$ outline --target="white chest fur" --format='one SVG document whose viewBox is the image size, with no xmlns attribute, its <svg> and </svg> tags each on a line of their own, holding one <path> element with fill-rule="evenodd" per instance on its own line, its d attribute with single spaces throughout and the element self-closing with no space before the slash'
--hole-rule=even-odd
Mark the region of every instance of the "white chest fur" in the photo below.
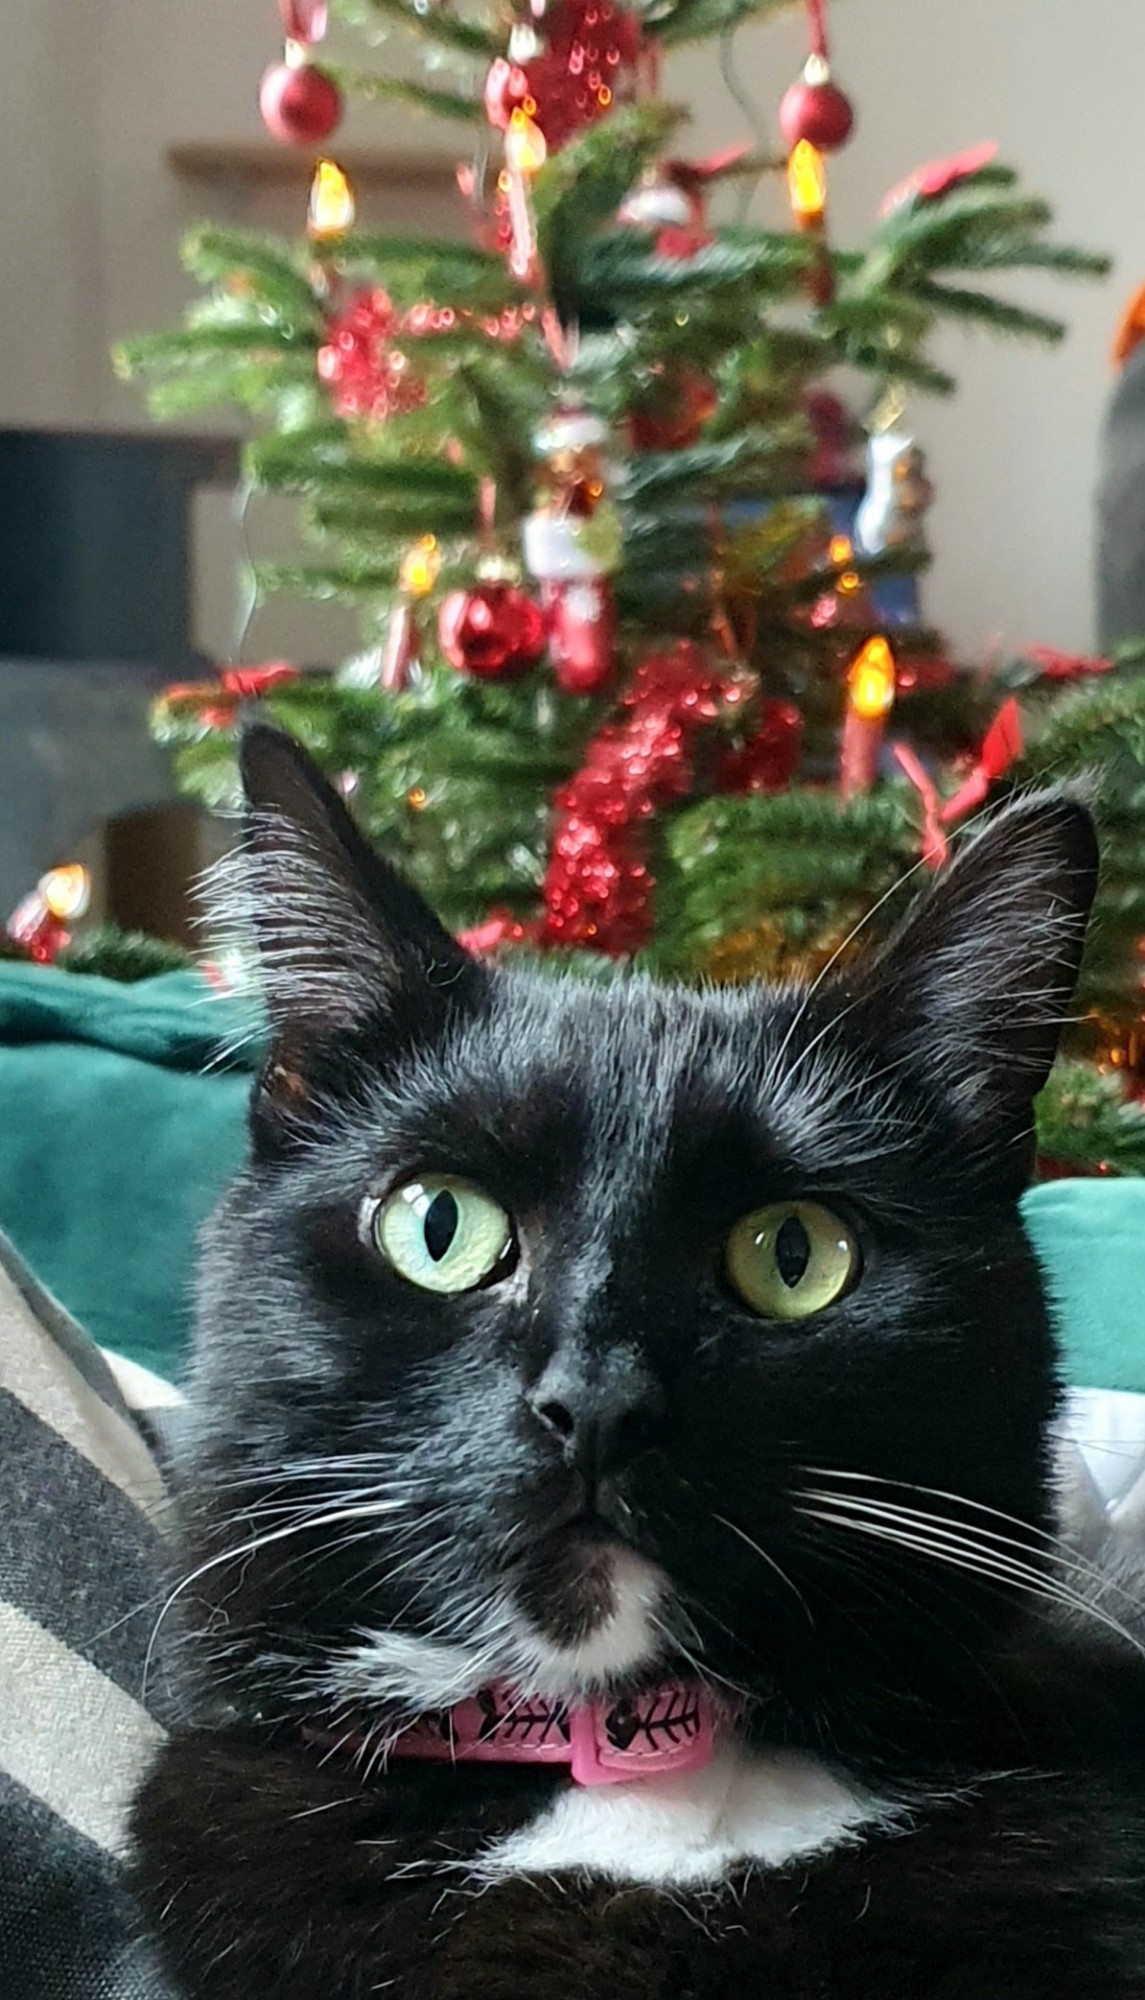
<svg viewBox="0 0 1145 2000">
<path fill-rule="evenodd" d="M 898 1818 L 896 1810 L 853 1788 L 814 1759 L 790 1752 L 753 1752 L 725 1742 L 702 1771 L 614 1785 L 564 1788 L 534 1821 L 488 1848 L 475 1865 L 481 1877 L 500 1880 L 510 1875 L 573 1872 L 623 1882 L 668 1887 L 717 1885 L 746 1865 L 775 1868 L 857 1841 L 864 1827 L 889 1826 Z"/>
</svg>

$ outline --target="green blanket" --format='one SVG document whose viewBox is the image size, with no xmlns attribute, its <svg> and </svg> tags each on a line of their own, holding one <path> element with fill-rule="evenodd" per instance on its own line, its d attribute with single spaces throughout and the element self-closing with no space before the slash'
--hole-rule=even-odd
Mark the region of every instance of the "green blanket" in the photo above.
<svg viewBox="0 0 1145 2000">
<path fill-rule="evenodd" d="M 99 1341 L 171 1377 L 180 1375 L 189 1335 L 195 1234 L 220 1190 L 244 1158 L 246 1101 L 258 1043 L 220 1062 L 218 1051 L 250 1034 L 251 1018 L 235 1003 L 218 999 L 199 976 L 176 972 L 133 986 L 0 962 L 0 1224 L 44 1283 Z M 1068 1380 L 1076 1384 L 1145 1392 L 1145 1180 L 1072 1180 L 1038 1186 L 1026 1197 L 1025 1218 L 1058 1312 Z"/>
<path fill-rule="evenodd" d="M 133 985 L 0 962 L 0 1224 L 41 1280 L 97 1340 L 164 1374 L 178 1375 L 189 1337 L 196 1230 L 245 1154 L 245 1107 L 255 1055 L 251 1049 L 211 1069 L 221 1046 L 241 1035 L 250 1022 L 234 1004 L 220 1001 L 197 974 L 171 973 Z"/>
</svg>

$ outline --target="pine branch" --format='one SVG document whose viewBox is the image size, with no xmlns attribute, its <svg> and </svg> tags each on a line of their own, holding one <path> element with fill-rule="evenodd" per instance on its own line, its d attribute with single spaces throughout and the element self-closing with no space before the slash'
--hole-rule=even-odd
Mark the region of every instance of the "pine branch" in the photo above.
<svg viewBox="0 0 1145 2000">
<path fill-rule="evenodd" d="M 805 442 L 805 424 L 799 418 L 766 430 L 747 428 L 727 439 L 706 440 L 666 453 L 635 453 L 626 463 L 618 490 L 625 503 L 647 506 L 650 501 L 680 494 L 693 498 L 709 497 L 713 492 L 726 493 L 731 485 L 742 487 L 745 482 L 762 491 L 762 482 L 773 480 L 778 461 L 790 461 L 791 452 L 800 450 Z"/>
<path fill-rule="evenodd" d="M 488 60 L 504 52 L 507 39 L 455 13 L 449 4 L 429 5 L 421 9 L 407 0 L 335 0 L 335 11 L 347 22 L 359 27 L 376 28 L 378 22 L 399 23 L 414 36 L 431 41 L 439 47 Z"/>
<path fill-rule="evenodd" d="M 716 289 L 752 285 L 758 302 L 761 283 L 772 298 L 793 296 L 811 266 L 815 254 L 804 240 L 761 231 L 754 242 L 720 237 L 686 259 L 662 257 L 648 251 L 640 234 L 631 230 L 616 230 L 587 241 L 580 260 L 579 279 L 585 294 L 601 294 L 613 302 L 616 316 L 642 305 L 693 294 L 700 300 L 709 299 Z"/>
<path fill-rule="evenodd" d="M 667 14 L 653 6 L 648 20 L 657 40 L 666 47 L 674 47 L 688 42 L 712 39 L 732 31 L 749 19 L 763 19 L 785 6 L 788 0 L 678 0 L 678 4 Z"/>
<path fill-rule="evenodd" d="M 190 231 L 183 241 L 183 262 L 190 273 L 202 283 L 232 288 L 243 281 L 252 284 L 263 302 L 292 310 L 305 322 L 314 322 L 320 312 L 307 274 L 300 266 L 301 257 L 309 255 L 309 246 L 285 246 L 265 235 L 207 224 Z"/>
<path fill-rule="evenodd" d="M 341 65 L 325 65 L 346 95 L 366 102 L 397 103 L 430 116 L 461 122 L 474 122 L 484 119 L 483 105 L 479 96 L 459 93 L 401 78 L 354 70 Z"/>
<path fill-rule="evenodd" d="M 1067 330 L 1064 322 L 987 294 L 919 278 L 911 284 L 912 296 L 934 312 L 952 319 L 977 322 L 991 327 L 999 332 L 1039 339 L 1052 344 L 1062 341 Z"/>
<path fill-rule="evenodd" d="M 1105 1074 L 1088 1062 L 1058 1062 L 1036 1104 L 1038 1146 L 1041 1157 L 1088 1168 L 1101 1167 L 1119 1174 L 1145 1174 L 1145 1106 L 1126 1096 L 1124 1084 L 1116 1073 Z"/>
</svg>

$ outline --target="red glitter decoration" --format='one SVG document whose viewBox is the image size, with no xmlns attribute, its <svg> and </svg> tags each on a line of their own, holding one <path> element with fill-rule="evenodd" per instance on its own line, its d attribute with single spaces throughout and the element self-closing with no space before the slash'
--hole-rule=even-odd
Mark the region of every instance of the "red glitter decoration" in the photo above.
<svg viewBox="0 0 1145 2000">
<path fill-rule="evenodd" d="M 313 145 L 327 138 L 339 124 L 343 110 L 342 93 L 334 81 L 320 66 L 307 62 L 300 64 L 286 62 L 273 65 L 264 73 L 259 90 L 259 108 L 264 122 L 273 137 L 283 144 Z"/>
<path fill-rule="evenodd" d="M 804 717 L 794 702 L 769 697 L 762 705 L 762 719 L 759 727 L 740 748 L 728 750 L 720 762 L 717 774 L 717 791 L 735 794 L 783 789 L 793 780 L 801 758 L 804 733 Z"/>
<path fill-rule="evenodd" d="M 328 324 L 326 341 L 317 354 L 317 374 L 330 391 L 336 414 L 345 418 L 360 416 L 379 421 L 424 405 L 427 394 L 425 383 L 410 372 L 406 353 L 391 338 L 400 328 L 399 317 L 388 295 L 380 288 L 366 288 L 355 293 Z"/>
<path fill-rule="evenodd" d="M 298 680 L 302 672 L 297 666 L 279 661 L 248 667 L 225 669 L 214 682 L 170 684 L 162 693 L 162 702 L 193 707 L 200 723 L 207 729 L 225 729 L 234 724 L 241 701 L 263 698 L 276 687 Z"/>
<path fill-rule="evenodd" d="M 978 174 L 995 161 L 999 150 L 997 142 L 987 142 L 979 146 L 920 167 L 888 192 L 880 206 L 880 213 L 885 216 L 910 201 L 936 200 Z"/>
<path fill-rule="evenodd" d="M 479 582 L 471 589 L 451 592 L 442 603 L 439 619 L 439 638 L 445 658 L 458 670 L 487 680 L 514 679 L 526 673 L 536 664 L 545 648 L 545 619 L 539 604 L 522 590 L 504 581 Z"/>
<path fill-rule="evenodd" d="M 695 737 L 744 696 L 743 684 L 731 672 L 714 669 L 698 646 L 684 642 L 643 662 L 621 704 L 621 719 L 605 728 L 590 744 L 583 767 L 556 796 L 557 820 L 544 887 L 543 944 L 590 947 L 616 956 L 639 951 L 652 937 L 651 899 L 654 885 L 647 858 L 646 824 L 655 812 L 693 789 Z"/>
<path fill-rule="evenodd" d="M 517 944 L 525 941 L 529 934 L 529 929 L 504 908 L 495 908 L 481 923 L 461 933 L 457 939 L 464 949 L 479 956 L 491 955 L 507 944 Z"/>
<path fill-rule="evenodd" d="M 641 22 L 636 15 L 611 4 L 611 0 L 565 0 L 551 9 L 540 25 L 548 44 L 534 57 L 518 65 L 500 57 L 492 65 L 485 83 L 485 108 L 491 123 L 498 129 L 506 129 L 514 110 L 523 109 L 541 128 L 550 151 L 556 151 L 580 131 L 595 123 L 617 102 L 631 97 L 635 92 L 637 59 L 641 48 Z"/>
<path fill-rule="evenodd" d="M 1043 646 L 1030 646 L 1025 649 L 1025 656 L 1037 665 L 1043 679 L 1069 682 L 1113 671 L 1114 662 L 1106 657 L 1078 655 Z"/>
</svg>

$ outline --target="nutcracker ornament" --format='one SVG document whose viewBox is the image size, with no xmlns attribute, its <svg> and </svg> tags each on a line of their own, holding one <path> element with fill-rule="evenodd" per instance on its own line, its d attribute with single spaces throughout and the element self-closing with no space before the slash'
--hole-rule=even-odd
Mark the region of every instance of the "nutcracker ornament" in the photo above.
<svg viewBox="0 0 1145 2000">
<path fill-rule="evenodd" d="M 871 434 L 867 451 L 867 488 L 855 520 L 855 543 L 863 555 L 877 555 L 888 551 L 924 553 L 926 548 L 924 517 L 934 497 L 934 489 L 926 474 L 924 455 L 913 436 L 896 426 Z"/>
<path fill-rule="evenodd" d="M 537 435 L 537 447 L 544 460 L 545 501 L 524 523 L 523 542 L 526 566 L 541 583 L 541 601 L 547 617 L 549 650 L 557 683 L 570 694 L 598 693 L 609 685 L 614 673 L 615 613 L 610 577 L 620 562 L 621 533 L 618 515 L 609 496 L 611 469 L 607 455 L 608 432 L 601 420 L 584 409 L 563 407 Z"/>
</svg>

